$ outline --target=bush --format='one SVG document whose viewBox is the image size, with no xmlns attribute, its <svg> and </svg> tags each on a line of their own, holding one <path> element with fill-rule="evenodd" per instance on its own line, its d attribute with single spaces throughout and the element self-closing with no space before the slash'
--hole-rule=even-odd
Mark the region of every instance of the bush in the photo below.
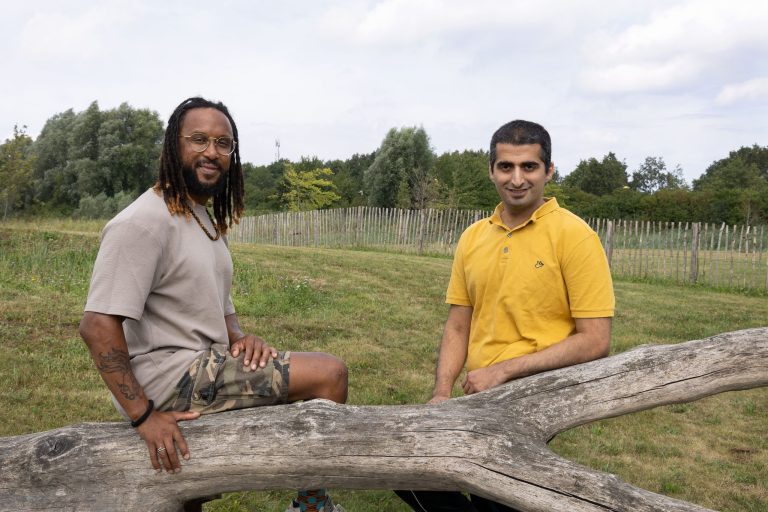
<svg viewBox="0 0 768 512">
<path fill-rule="evenodd" d="M 105 219 L 110 218 L 130 204 L 134 199 L 131 194 L 122 191 L 117 193 L 114 197 L 110 197 L 102 192 L 95 196 L 85 195 L 80 199 L 78 208 L 73 212 L 73 217 L 87 219 Z"/>
</svg>

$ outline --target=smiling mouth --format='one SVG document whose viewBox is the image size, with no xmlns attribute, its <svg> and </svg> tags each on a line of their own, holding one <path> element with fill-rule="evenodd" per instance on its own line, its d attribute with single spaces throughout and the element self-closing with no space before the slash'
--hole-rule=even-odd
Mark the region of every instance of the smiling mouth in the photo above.
<svg viewBox="0 0 768 512">
<path fill-rule="evenodd" d="M 212 162 L 199 162 L 196 167 L 204 176 L 209 177 L 214 177 L 222 172 L 221 167 Z"/>
<path fill-rule="evenodd" d="M 220 174 L 220 170 L 218 168 L 214 167 L 202 166 L 198 166 L 198 169 L 204 176 L 209 177 L 213 177 L 219 174 Z"/>
</svg>

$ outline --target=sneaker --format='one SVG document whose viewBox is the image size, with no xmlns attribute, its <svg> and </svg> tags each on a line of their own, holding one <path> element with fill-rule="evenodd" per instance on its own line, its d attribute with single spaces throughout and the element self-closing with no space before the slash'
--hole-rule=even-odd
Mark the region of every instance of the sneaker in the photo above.
<svg viewBox="0 0 768 512">
<path fill-rule="evenodd" d="M 328 495 L 324 506 L 317 511 L 320 512 L 346 512 L 344 508 L 340 505 L 334 503 L 330 496 Z M 293 499 L 291 503 L 285 510 L 285 512 L 300 512 L 300 507 L 298 503 Z"/>
</svg>

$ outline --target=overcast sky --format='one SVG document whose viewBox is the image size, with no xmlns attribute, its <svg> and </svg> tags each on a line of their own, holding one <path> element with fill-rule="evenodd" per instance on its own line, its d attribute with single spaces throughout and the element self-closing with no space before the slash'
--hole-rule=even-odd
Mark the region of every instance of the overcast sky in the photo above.
<svg viewBox="0 0 768 512">
<path fill-rule="evenodd" d="M 95 99 L 103 111 L 124 103 L 157 111 L 164 123 L 179 101 L 198 94 L 227 103 L 239 127 L 242 159 L 259 165 L 275 160 L 275 140 L 279 138 L 281 156 L 294 160 L 306 155 L 332 160 L 375 150 L 391 127 L 424 126 L 436 152 L 485 148 L 494 129 L 515 117 L 541 122 L 553 136 L 553 158 L 562 175 L 568 173 L 583 159 L 614 153 L 634 171 L 646 156 L 662 156 L 670 168 L 680 164 L 688 181 L 699 176 L 711 162 L 744 145 L 768 145 L 768 3 L 763 0 L 536 1 L 498 0 L 263 1 L 37 0 L 25 2 L 0 0 L 0 50 L 4 56 L 0 84 L 0 141 L 12 135 L 14 124 L 24 125 L 35 138 L 48 118 L 69 108 L 82 112 Z"/>
</svg>

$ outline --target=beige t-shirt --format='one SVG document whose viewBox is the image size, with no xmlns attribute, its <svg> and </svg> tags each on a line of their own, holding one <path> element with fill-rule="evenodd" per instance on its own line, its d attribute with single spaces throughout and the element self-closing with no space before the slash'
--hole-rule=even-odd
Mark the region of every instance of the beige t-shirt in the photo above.
<svg viewBox="0 0 768 512">
<path fill-rule="evenodd" d="M 100 249 L 95 263 L 85 310 L 93 312 L 126 317 L 123 326 L 134 373 L 148 398 L 160 403 L 170 396 L 183 374 L 197 357 L 214 343 L 229 344 L 224 316 L 235 312 L 230 296 L 233 269 L 230 253 L 223 237 L 214 242 L 209 239 L 194 219 L 170 214 L 161 195 L 150 189 L 109 222 L 102 232 Z M 215 232 L 203 207 L 193 203 L 194 211 L 210 232 Z"/>
</svg>

